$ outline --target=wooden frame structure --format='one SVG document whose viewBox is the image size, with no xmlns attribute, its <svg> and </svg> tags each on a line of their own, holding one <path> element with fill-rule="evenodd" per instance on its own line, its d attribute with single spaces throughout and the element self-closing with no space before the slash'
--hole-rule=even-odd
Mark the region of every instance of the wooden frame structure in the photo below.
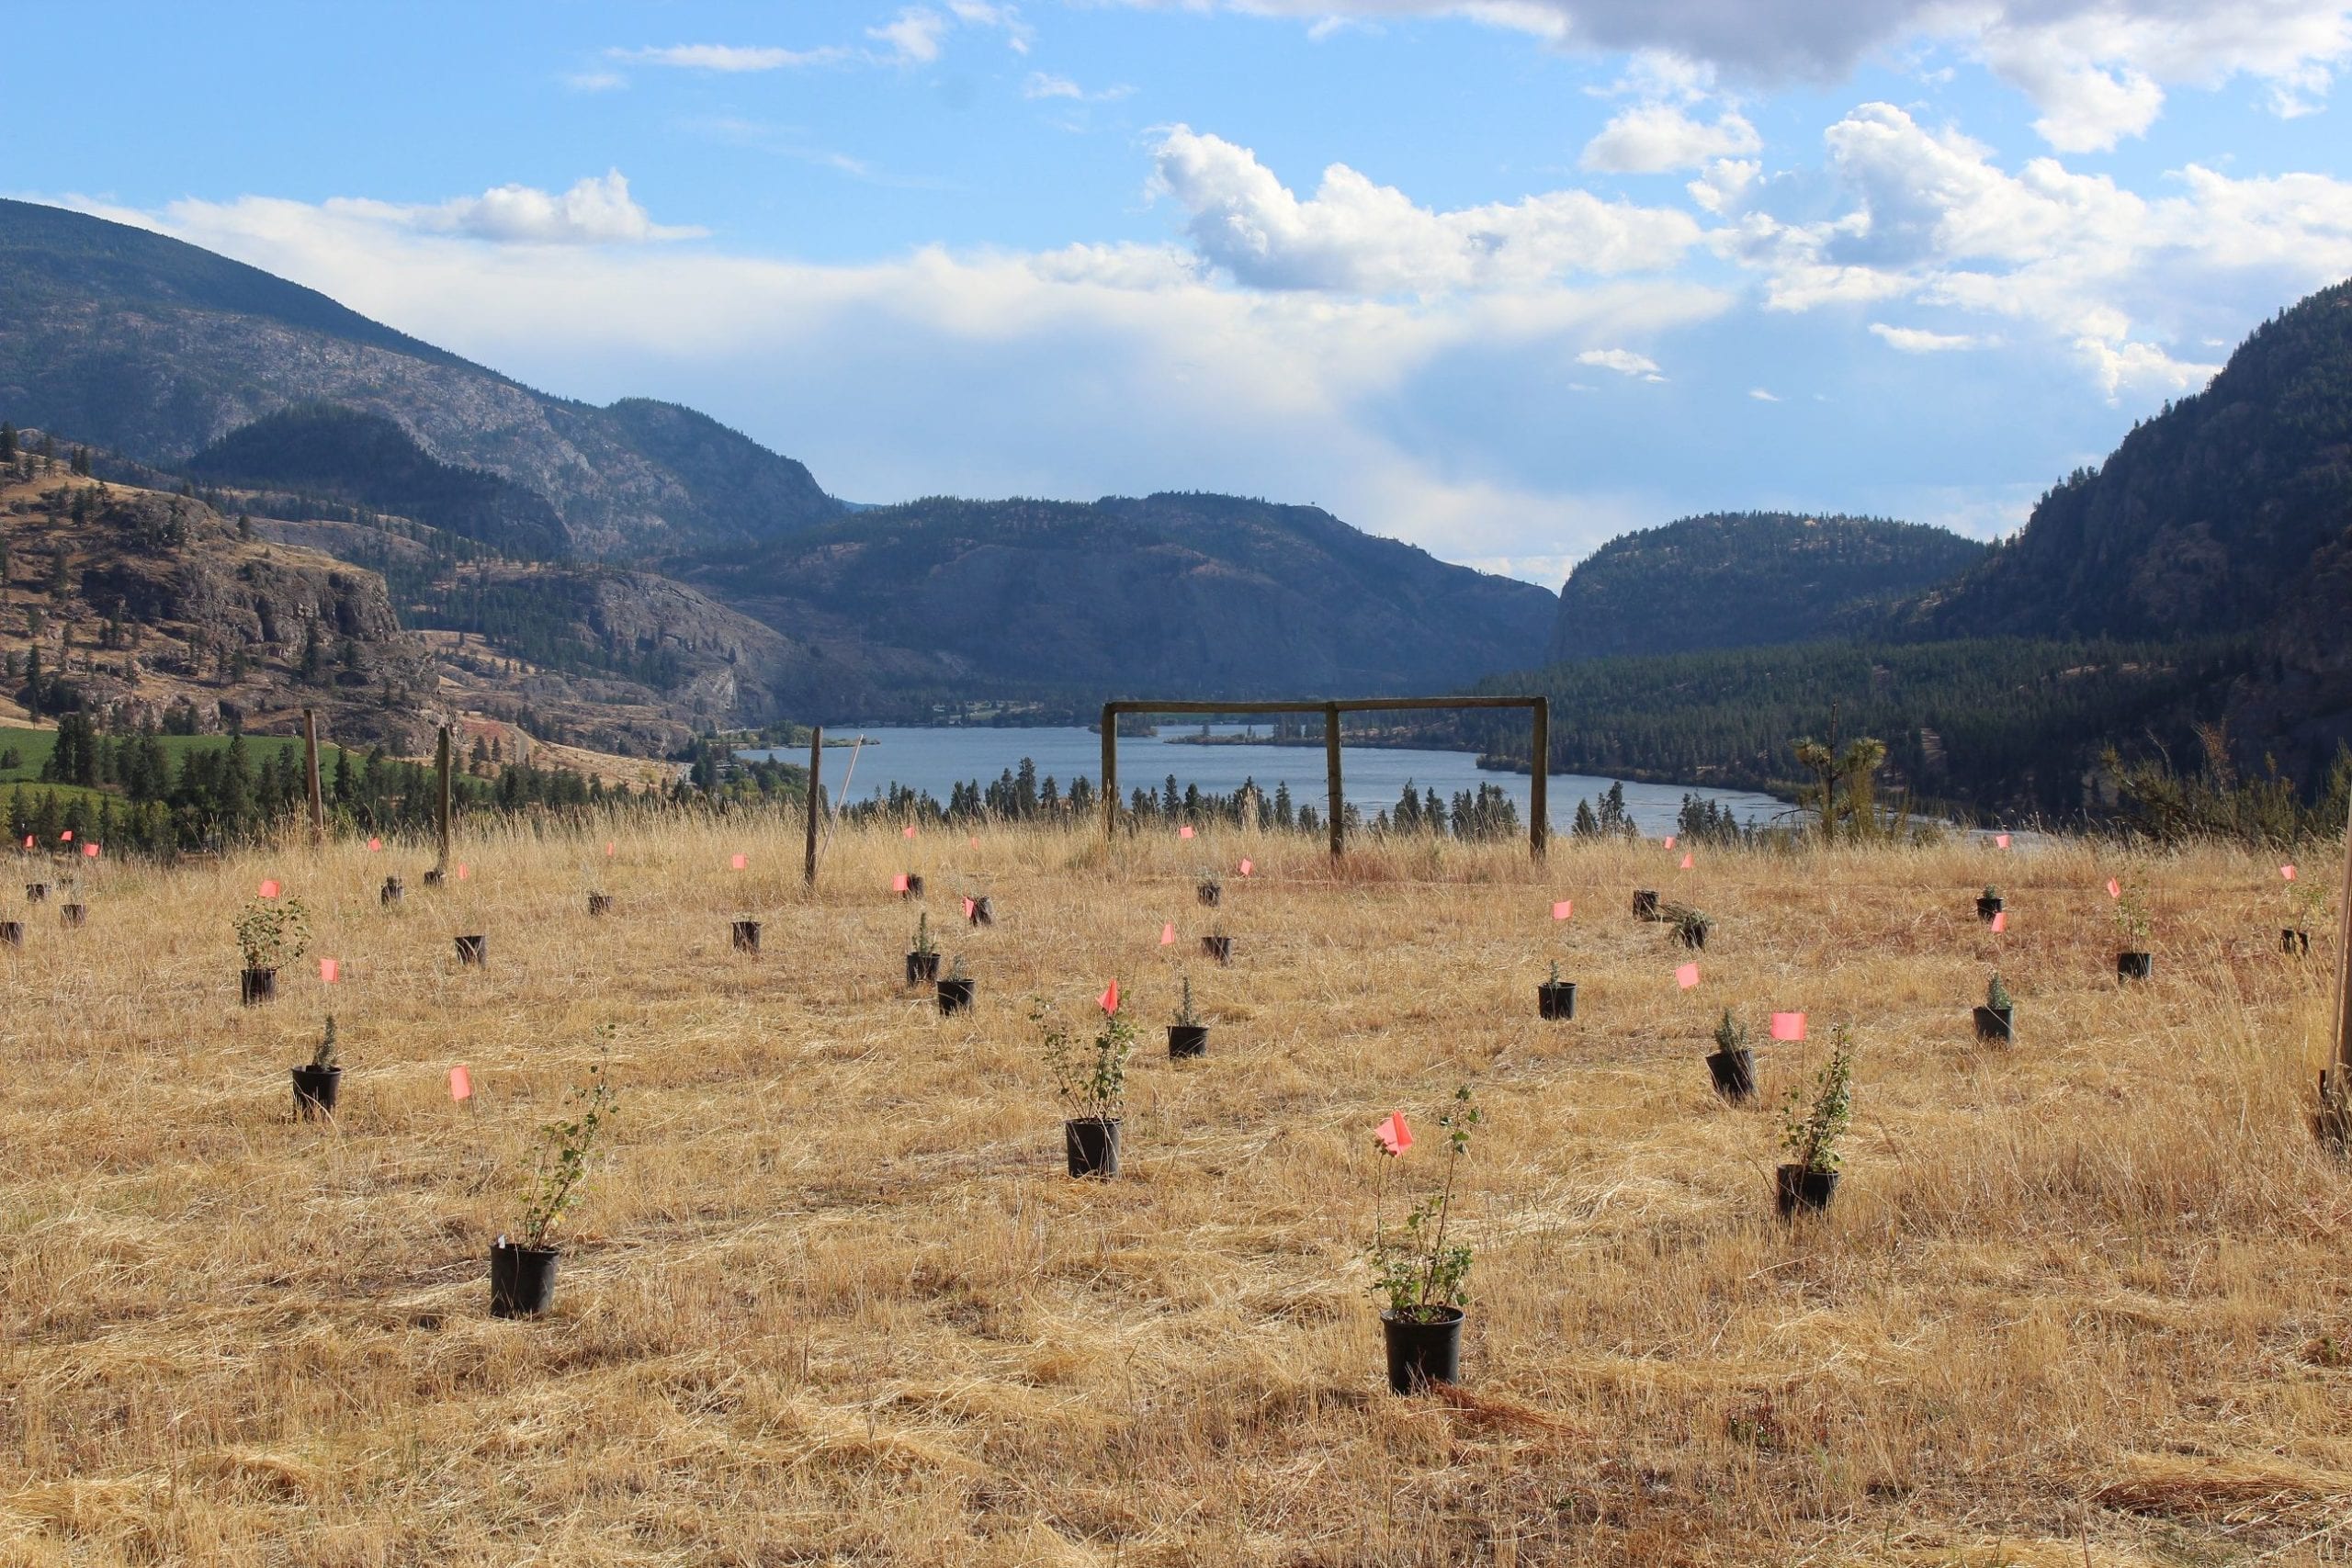
<svg viewBox="0 0 2352 1568">
<path fill-rule="evenodd" d="M 1532 859 L 1542 861 L 1548 848 L 1548 698 L 1538 695 L 1366 698 L 1344 701 L 1114 700 L 1103 705 L 1101 720 L 1102 824 L 1106 846 L 1114 835 L 1121 804 L 1117 782 L 1116 750 L 1118 717 L 1127 714 L 1193 714 L 1202 716 L 1317 713 L 1324 716 L 1329 850 L 1334 858 L 1343 854 L 1345 817 L 1341 766 L 1340 715 L 1351 712 L 1419 711 L 1461 708 L 1528 708 L 1532 721 L 1529 840 Z"/>
</svg>

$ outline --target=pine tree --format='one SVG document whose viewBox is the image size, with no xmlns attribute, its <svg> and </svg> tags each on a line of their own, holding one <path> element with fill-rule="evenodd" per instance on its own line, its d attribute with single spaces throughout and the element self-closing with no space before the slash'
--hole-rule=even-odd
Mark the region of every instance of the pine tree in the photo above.
<svg viewBox="0 0 2352 1568">
<path fill-rule="evenodd" d="M 18 434 L 13 423 L 0 420 L 0 462 L 15 463 L 19 450 Z"/>
</svg>

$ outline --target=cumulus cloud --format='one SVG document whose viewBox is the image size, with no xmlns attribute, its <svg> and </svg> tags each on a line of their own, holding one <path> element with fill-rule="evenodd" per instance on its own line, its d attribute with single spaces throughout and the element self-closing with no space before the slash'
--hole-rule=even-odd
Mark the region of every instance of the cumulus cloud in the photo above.
<svg viewBox="0 0 2352 1568">
<path fill-rule="evenodd" d="M 1154 187 L 1187 210 L 1187 232 L 1202 258 L 1253 287 L 1381 294 L 1540 286 L 1573 274 L 1611 275 L 1668 268 L 1701 237 L 1697 221 L 1679 210 L 1608 202 L 1578 189 L 1531 196 L 1521 201 L 1442 212 L 1421 208 L 1395 187 L 1379 186 L 1344 164 L 1328 166 L 1312 198 L 1299 199 L 1246 148 L 1179 124 L 1162 133 L 1156 151 Z"/>
<path fill-rule="evenodd" d="M 1062 99 L 1081 103 L 1115 101 L 1130 96 L 1133 87 L 1120 84 L 1091 93 L 1071 79 L 1044 72 L 1033 72 L 1023 83 L 1023 97 L 1033 100 Z"/>
<path fill-rule="evenodd" d="M 1649 382 L 1661 382 L 1665 379 L 1657 362 L 1649 357 L 1623 348 L 1604 348 L 1581 351 L 1577 357 L 1577 363 L 1612 371 Z"/>
<path fill-rule="evenodd" d="M 1776 403 L 1784 400 L 1765 388 L 1758 387 L 1750 389 L 1747 395 L 1750 399 L 1765 402 Z"/>
<path fill-rule="evenodd" d="M 583 178 L 560 195 L 520 184 L 502 186 L 477 195 L 429 205 L 400 205 L 349 198 L 330 199 L 325 209 L 390 227 L 500 243 L 536 245 L 605 245 L 695 238 L 707 232 L 700 228 L 657 225 L 630 194 L 626 177 L 616 168 L 601 177 Z"/>
<path fill-rule="evenodd" d="M 1985 345 L 1989 340 L 1976 335 L 1940 333 L 1922 329 L 1899 327 L 1881 322 L 1872 322 L 1868 330 L 1898 351 L 1912 354 L 1922 354 L 1973 349 Z"/>
<path fill-rule="evenodd" d="M 1736 112 L 1726 112 L 1709 125 L 1666 103 L 1646 103 L 1619 113 L 1584 146 L 1580 160 L 1582 167 L 1609 173 L 1656 173 L 1701 167 L 1711 160 L 1733 158 L 1759 151 L 1762 143 L 1753 126 Z"/>
<path fill-rule="evenodd" d="M 690 44 L 628 49 L 618 47 L 605 51 L 613 59 L 656 66 L 724 73 L 758 73 L 799 66 L 833 63 L 842 59 L 847 51 L 832 46 L 797 51 L 778 47 Z"/>
<path fill-rule="evenodd" d="M 950 24 L 948 18 L 923 6 L 904 8 L 891 22 L 866 29 L 866 36 L 887 45 L 890 61 L 903 64 L 930 63 L 941 54 L 941 39 Z"/>
</svg>

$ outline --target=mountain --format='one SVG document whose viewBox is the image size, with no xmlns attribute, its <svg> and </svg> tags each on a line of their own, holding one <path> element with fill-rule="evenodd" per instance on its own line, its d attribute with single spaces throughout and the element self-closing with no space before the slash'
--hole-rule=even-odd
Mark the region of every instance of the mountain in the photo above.
<svg viewBox="0 0 2352 1568">
<path fill-rule="evenodd" d="M 2258 770 L 2271 757 L 2290 775 L 2310 784 L 2342 744 L 2352 744 L 2352 667 L 2344 635 L 2352 610 L 2352 282 L 2311 296 L 2255 330 L 2208 388 L 2136 425 L 2100 468 L 2076 471 L 2041 498 L 2022 530 L 1954 582 L 1905 604 L 1897 626 L 1908 637 L 1988 635 L 2170 638 L 2227 635 L 2249 638 L 2266 656 L 2234 683 L 2226 716 L 2241 766 Z"/>
<path fill-rule="evenodd" d="M 1958 575 L 1983 558 L 1987 547 L 1940 528 L 1873 518 L 1740 512 L 1697 516 L 1616 537 L 1576 567 L 1561 592 L 1547 654 L 1552 661 L 1629 654 L 1670 654 L 1715 648 L 1766 646 L 1810 641 Z"/>
<path fill-rule="evenodd" d="M 493 473 L 537 494 L 556 513 L 569 553 L 628 558 L 708 543 L 761 539 L 842 514 L 805 468 L 692 411 L 637 399 L 603 408 L 546 395 L 358 315 L 322 295 L 175 240 L 61 209 L 0 199 L 0 411 L 17 423 L 65 434 L 170 470 L 245 426 L 295 405 L 329 403 L 394 421 L 435 462 Z M 284 484 L 289 476 L 249 476 Z"/>
<path fill-rule="evenodd" d="M 871 510 L 754 551 L 715 552 L 671 569 L 687 581 L 777 627 L 805 633 L 857 631 L 865 642 L 922 656 L 937 688 L 1091 700 L 1105 694 L 1253 695 L 1450 689 L 1493 669 L 1522 664 L 1543 645 L 1552 597 L 1540 588 L 1442 563 L 1416 547 L 1364 535 L 1318 509 L 1210 494 L 1158 494 L 1080 503 L 1026 500 L 973 502 L 939 498 Z"/>
</svg>

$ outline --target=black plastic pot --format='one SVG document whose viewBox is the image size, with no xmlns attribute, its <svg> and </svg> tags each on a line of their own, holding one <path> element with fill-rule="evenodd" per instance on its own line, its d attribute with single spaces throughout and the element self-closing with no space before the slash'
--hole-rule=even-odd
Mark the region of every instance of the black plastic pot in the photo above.
<svg viewBox="0 0 2352 1568">
<path fill-rule="evenodd" d="M 2281 930 L 2281 951 L 2298 956 L 2308 956 L 2310 945 L 2310 933 L 2303 930 L 2289 928 Z"/>
<path fill-rule="evenodd" d="M 493 1245 L 491 1256 L 491 1312 L 496 1317 L 531 1316 L 545 1313 L 551 1306 L 559 1254 L 554 1248 L 527 1248 L 501 1242 Z"/>
<path fill-rule="evenodd" d="M 2014 1008 L 1995 1008 L 1980 1005 L 1973 1010 L 1973 1021 L 1976 1038 L 1981 1042 L 2008 1043 L 2013 1041 Z"/>
<path fill-rule="evenodd" d="M 993 926 L 993 915 L 991 900 L 987 897 L 979 897 L 973 900 L 969 921 L 974 926 Z"/>
<path fill-rule="evenodd" d="M 333 1066 L 322 1069 L 305 1066 L 290 1068 L 295 1106 L 298 1116 L 313 1117 L 332 1114 L 336 1105 L 342 1067 Z"/>
<path fill-rule="evenodd" d="M 240 982 L 241 1003 L 248 1007 L 275 999 L 277 972 L 275 968 L 246 968 L 241 972 Z"/>
<path fill-rule="evenodd" d="M 1212 883 L 1201 883 L 1196 889 L 1196 897 L 1199 903 L 1206 907 L 1217 907 L 1221 900 L 1221 888 L 1219 885 Z"/>
<path fill-rule="evenodd" d="M 1633 912 L 1635 919 L 1645 921 L 1654 921 L 1658 919 L 1658 893 L 1654 890 L 1638 890 L 1633 893 Z"/>
<path fill-rule="evenodd" d="M 399 876 L 387 876 L 379 890 L 379 904 L 388 906 L 401 901 L 404 896 L 404 888 Z"/>
<path fill-rule="evenodd" d="M 2005 907 L 2003 898 L 1998 897 L 1979 897 L 1974 903 L 1981 921 L 1989 922 L 1996 914 L 2001 912 Z"/>
<path fill-rule="evenodd" d="M 1572 1020 L 1575 1014 L 1577 983 L 1546 981 L 1538 985 L 1539 1018 L 1550 1021 Z"/>
<path fill-rule="evenodd" d="M 1753 1097 L 1755 1090 L 1753 1053 L 1746 1048 L 1732 1052 L 1715 1051 L 1705 1058 L 1716 1091 L 1724 1098 L 1736 1102 L 1744 1101 Z"/>
<path fill-rule="evenodd" d="M 1809 1212 L 1825 1210 L 1834 1195 L 1840 1175 L 1838 1171 L 1811 1170 L 1796 1164 L 1781 1165 L 1776 1170 L 1775 1199 L 1777 1213 L 1783 1219 L 1790 1218 L 1800 1208 Z"/>
<path fill-rule="evenodd" d="M 757 920 L 738 919 L 731 922 L 731 943 L 736 950 L 752 953 L 760 953 L 762 923 Z"/>
<path fill-rule="evenodd" d="M 1229 935 L 1205 935 L 1201 938 L 1202 950 L 1204 956 L 1210 957 L 1221 964 L 1229 965 L 1231 961 L 1232 939 Z"/>
<path fill-rule="evenodd" d="M 935 952 L 910 952 L 906 954 L 906 980 L 910 986 L 937 981 L 941 955 Z"/>
<path fill-rule="evenodd" d="M 0 921 L 0 945 L 21 947 L 24 942 L 24 926 L 19 920 Z"/>
<path fill-rule="evenodd" d="M 921 898 L 924 892 L 924 881 L 922 875 L 908 873 L 906 879 L 906 887 L 901 897 L 908 898 Z"/>
<path fill-rule="evenodd" d="M 446 873 L 438 869 L 431 869 L 424 873 L 422 880 L 425 886 L 441 886 L 447 882 Z"/>
<path fill-rule="evenodd" d="M 79 903 L 62 905 L 60 910 L 62 925 L 70 928 L 79 928 L 85 924 L 87 913 L 86 906 Z"/>
<path fill-rule="evenodd" d="M 2152 976 L 2153 955 L 2146 952 L 2119 952 L 2116 962 L 2118 979 L 2148 979 Z"/>
<path fill-rule="evenodd" d="M 1687 948 L 1697 950 L 1704 950 L 1709 930 L 1702 926 L 1677 926 L 1675 933 L 1676 938 Z"/>
<path fill-rule="evenodd" d="M 1118 1175 L 1121 1123 L 1117 1118 L 1091 1117 L 1065 1121 L 1067 1166 L 1071 1178 L 1114 1178 Z"/>
<path fill-rule="evenodd" d="M 587 906 L 589 916 L 600 918 L 611 914 L 614 905 L 613 897 L 607 894 L 592 892 L 587 895 Z"/>
<path fill-rule="evenodd" d="M 1419 1323 L 1403 1319 L 1391 1308 L 1381 1313 L 1389 1386 L 1395 1393 L 1403 1393 L 1420 1392 L 1432 1383 L 1459 1384 L 1460 1353 L 1464 1314 L 1461 1308 L 1447 1307 L 1434 1322 Z"/>
<path fill-rule="evenodd" d="M 458 957 L 462 964 L 478 966 L 486 965 L 487 953 L 486 934 L 455 936 L 454 942 Z"/>
<path fill-rule="evenodd" d="M 46 883 L 31 883 L 26 885 L 25 890 L 28 901 L 36 903 L 43 901 L 47 898 L 50 889 L 50 885 Z"/>
<path fill-rule="evenodd" d="M 1208 1040 L 1208 1025 L 1178 1025 L 1168 1027 L 1168 1049 L 1170 1059 L 1194 1058 L 1205 1055 Z"/>
<path fill-rule="evenodd" d="M 936 982 L 936 996 L 939 1010 L 944 1016 L 966 1010 L 972 1005 L 976 982 L 969 977 L 958 979 L 943 978 Z"/>
</svg>

